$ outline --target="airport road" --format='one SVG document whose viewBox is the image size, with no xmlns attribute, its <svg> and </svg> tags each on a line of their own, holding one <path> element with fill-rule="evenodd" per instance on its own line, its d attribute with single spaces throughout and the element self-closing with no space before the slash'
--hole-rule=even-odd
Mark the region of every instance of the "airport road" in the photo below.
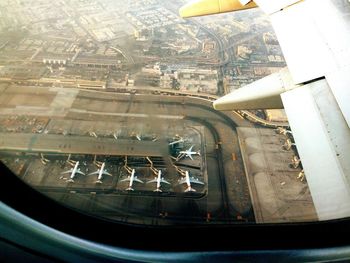
<svg viewBox="0 0 350 263">
<path fill-rule="evenodd" d="M 45 106 L 41 108 L 40 116 L 46 115 L 50 120 L 50 124 L 46 128 L 55 127 L 56 121 L 62 129 L 70 132 L 79 130 L 74 128 L 74 123 L 83 122 L 93 128 L 82 132 L 95 132 L 98 138 L 85 136 L 89 140 L 99 142 L 105 142 L 105 148 L 110 142 L 116 143 L 115 139 L 100 136 L 100 134 L 120 131 L 127 129 L 126 135 L 132 132 L 142 134 L 155 134 L 162 138 L 184 133 L 189 127 L 198 126 L 203 126 L 204 140 L 206 152 L 207 167 L 205 176 L 208 190 L 205 195 L 200 198 L 196 194 L 184 193 L 178 193 L 174 196 L 170 196 L 166 193 L 155 195 L 137 191 L 130 193 L 126 192 L 98 193 L 92 197 L 90 193 L 81 192 L 74 190 L 74 185 L 63 187 L 61 192 L 47 190 L 47 194 L 71 205 L 111 218 L 116 218 L 130 222 L 139 222 L 136 220 L 145 220 L 154 224 L 164 224 L 171 221 L 175 223 L 179 220 L 198 222 L 235 222 L 240 217 L 251 218 L 252 211 L 250 197 L 245 195 L 247 185 L 243 167 L 240 157 L 240 151 L 236 136 L 234 114 L 218 112 L 212 109 L 211 102 L 200 99 L 180 96 L 126 94 L 80 90 L 74 93 L 67 88 L 68 98 L 60 109 L 58 105 L 58 96 L 49 96 Z M 21 107 L 15 107 L 4 101 L 0 103 L 0 114 L 9 113 L 9 109 L 17 108 L 13 114 L 32 115 L 28 110 L 30 105 L 21 99 Z M 16 103 L 16 93 L 12 92 L 11 102 Z M 60 116 L 53 114 L 52 105 L 56 105 L 55 112 L 60 112 Z M 226 156 L 238 156 L 238 158 L 230 161 Z M 235 186 L 236 180 L 232 178 L 239 179 L 240 187 Z M 60 97 L 64 96 L 65 90 L 60 89 Z M 49 129 L 47 135 L 56 132 Z M 70 137 L 80 137 L 73 133 Z M 53 134 L 62 138 L 67 136 Z M 104 156 L 108 153 L 98 153 Z M 26 98 L 30 99 L 29 92 Z M 241 203 L 237 206 L 238 199 Z M 149 150 L 146 155 L 150 155 Z"/>
</svg>

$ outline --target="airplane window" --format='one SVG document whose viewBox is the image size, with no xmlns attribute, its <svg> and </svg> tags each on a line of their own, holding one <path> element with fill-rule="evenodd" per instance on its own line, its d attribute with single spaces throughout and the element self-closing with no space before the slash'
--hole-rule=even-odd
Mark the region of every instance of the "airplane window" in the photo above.
<svg viewBox="0 0 350 263">
<path fill-rule="evenodd" d="M 255 107 L 221 111 L 213 108 L 213 102 L 223 96 L 280 71 L 287 65 L 269 17 L 257 8 L 230 13 L 190 18 L 180 18 L 179 9 L 190 1 L 180 0 L 97 0 L 23 1 L 0 1 L 0 158 L 16 175 L 33 188 L 66 206 L 119 222 L 150 225 L 212 224 L 233 223 L 274 223 L 316 221 L 323 219 L 318 211 L 307 172 L 304 168 L 297 141 L 283 106 L 269 108 Z"/>
</svg>

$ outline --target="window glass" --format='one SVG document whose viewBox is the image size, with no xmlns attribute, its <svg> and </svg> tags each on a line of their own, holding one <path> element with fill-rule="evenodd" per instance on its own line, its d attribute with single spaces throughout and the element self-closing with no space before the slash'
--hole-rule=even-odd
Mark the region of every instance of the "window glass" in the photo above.
<svg viewBox="0 0 350 263">
<path fill-rule="evenodd" d="M 238 12 L 186 19 L 180 17 L 177 10 L 188 1 L 180 0 L 55 0 L 1 0 L 0 5 L 0 159 L 22 180 L 46 195 L 69 207 L 120 222 L 152 225 L 199 224 L 290 222 L 319 220 L 285 112 L 281 110 L 263 110 L 217 111 L 212 106 L 213 100 L 278 71 L 286 65 L 281 49 L 268 17 L 258 8 Z"/>
</svg>

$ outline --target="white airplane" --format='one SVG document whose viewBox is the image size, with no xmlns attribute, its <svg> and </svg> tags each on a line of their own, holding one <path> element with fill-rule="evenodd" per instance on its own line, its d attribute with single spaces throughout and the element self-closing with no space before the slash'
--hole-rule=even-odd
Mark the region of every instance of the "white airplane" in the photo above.
<svg viewBox="0 0 350 263">
<path fill-rule="evenodd" d="M 86 175 L 78 168 L 79 164 L 79 162 L 78 160 L 75 164 L 74 168 L 71 169 L 67 171 L 60 173 L 63 174 L 69 173 L 71 174 L 69 180 L 68 178 L 67 182 L 74 182 L 74 177 L 75 177 L 77 173 L 82 175 Z"/>
<path fill-rule="evenodd" d="M 350 79 L 350 0 L 253 0 L 197 0 L 187 4 L 180 9 L 180 14 L 183 18 L 241 10 L 258 6 L 269 17 L 287 64 L 286 68 L 240 88 L 216 100 L 213 104 L 215 109 L 222 110 L 277 109 L 284 108 L 303 166 L 318 217 L 319 221 L 346 217 L 350 217 L 350 164 L 348 156 L 350 155 L 350 91 L 349 87 Z"/>
<path fill-rule="evenodd" d="M 187 190 L 186 188 L 185 192 L 195 192 L 196 190 L 191 187 L 191 183 L 197 184 L 204 185 L 204 183 L 193 177 L 191 177 L 190 178 L 189 173 L 187 170 L 185 173 L 185 177 L 183 179 L 179 180 L 179 184 L 183 184 L 186 183 L 187 185 Z"/>
<path fill-rule="evenodd" d="M 46 159 L 43 154 L 40 154 L 41 160 L 41 162 L 45 165 L 49 162 L 51 161 L 47 159 Z"/>
<path fill-rule="evenodd" d="M 101 168 L 94 172 L 87 175 L 94 175 L 98 174 L 98 177 L 96 183 L 102 183 L 102 177 L 103 175 L 107 175 L 112 176 L 112 174 L 108 173 L 106 169 L 104 169 L 105 165 L 105 163 L 102 163 L 102 164 Z"/>
<path fill-rule="evenodd" d="M 299 156 L 294 155 L 292 159 L 291 167 L 295 168 L 294 169 L 298 168 L 301 163 L 301 160 L 297 157 Z"/>
<path fill-rule="evenodd" d="M 139 141 L 141 141 L 142 140 L 141 135 L 138 134 L 134 132 L 132 132 L 131 135 L 131 137 L 133 137 L 137 139 Z"/>
<path fill-rule="evenodd" d="M 164 177 L 161 177 L 161 170 L 158 171 L 158 176 L 154 178 L 154 179 L 147 182 L 148 185 L 148 183 L 152 183 L 156 182 L 157 186 L 156 184 L 156 190 L 155 188 L 154 192 L 162 192 L 161 188 L 160 190 L 161 184 L 162 183 L 170 184 L 169 182 L 164 179 Z"/>
<path fill-rule="evenodd" d="M 92 138 L 93 137 L 97 138 L 98 137 L 96 133 L 94 132 L 89 132 L 89 134 Z"/>
<path fill-rule="evenodd" d="M 282 147 L 284 148 L 282 149 L 289 150 L 287 151 L 291 150 L 292 146 L 296 146 L 296 144 L 291 142 L 291 140 L 289 139 L 287 139 Z"/>
<path fill-rule="evenodd" d="M 199 155 L 200 157 L 200 153 L 199 151 L 195 152 L 197 151 L 192 151 L 192 150 L 194 146 L 193 144 L 188 150 L 184 151 L 180 151 L 178 156 L 176 158 L 177 161 L 186 156 L 187 157 L 188 157 L 192 160 L 193 160 L 192 155 Z"/>
<path fill-rule="evenodd" d="M 276 133 L 283 134 L 284 135 L 291 134 L 292 136 L 292 132 L 284 128 L 279 127 L 276 129 Z"/>
<path fill-rule="evenodd" d="M 138 176 L 135 176 L 135 169 L 132 169 L 131 175 L 124 179 L 119 182 L 129 181 L 129 187 L 124 190 L 129 191 L 134 191 L 134 189 L 132 188 L 134 180 L 135 181 L 141 183 L 142 183 L 144 182 L 136 177 Z"/>
</svg>

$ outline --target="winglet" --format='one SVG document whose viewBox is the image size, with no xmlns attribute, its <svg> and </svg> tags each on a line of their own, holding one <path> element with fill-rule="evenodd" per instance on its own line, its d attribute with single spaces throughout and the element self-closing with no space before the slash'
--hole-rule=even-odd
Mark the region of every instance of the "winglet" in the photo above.
<svg viewBox="0 0 350 263">
<path fill-rule="evenodd" d="M 256 5 L 253 1 L 231 0 L 197 0 L 189 3 L 180 8 L 179 12 L 181 17 L 186 18 L 190 17 L 199 16 L 229 12 L 235 11 L 252 8 L 256 7 Z"/>
</svg>

